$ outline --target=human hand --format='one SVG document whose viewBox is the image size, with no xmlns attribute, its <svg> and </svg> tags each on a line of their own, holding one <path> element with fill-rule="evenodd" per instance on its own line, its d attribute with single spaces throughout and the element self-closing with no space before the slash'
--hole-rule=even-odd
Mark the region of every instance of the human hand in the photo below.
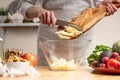
<svg viewBox="0 0 120 80">
<path fill-rule="evenodd" d="M 108 16 L 113 14 L 117 11 L 117 7 L 112 3 L 120 3 L 120 0 L 105 0 L 101 2 L 98 6 L 98 7 L 105 6 L 106 6 L 107 10 L 106 16 Z"/>
<path fill-rule="evenodd" d="M 50 26 L 54 27 L 56 22 L 56 18 L 53 11 L 50 11 L 45 9 L 41 9 L 41 10 L 38 14 L 38 16 L 40 20 L 43 24 L 48 24 L 46 25 Z"/>
<path fill-rule="evenodd" d="M 112 3 L 120 4 L 120 0 L 112 0 Z"/>
</svg>

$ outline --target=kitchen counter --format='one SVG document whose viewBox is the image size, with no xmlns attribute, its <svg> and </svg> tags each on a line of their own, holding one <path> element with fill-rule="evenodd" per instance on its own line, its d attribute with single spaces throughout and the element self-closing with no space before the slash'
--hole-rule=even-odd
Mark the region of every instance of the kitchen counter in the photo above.
<svg viewBox="0 0 120 80">
<path fill-rule="evenodd" d="M 45 67 L 46 66 L 42 67 L 38 67 L 36 69 L 42 74 L 38 75 L 30 76 L 16 77 L 0 77 L 0 80 L 116 80 L 120 79 L 120 76 L 118 75 L 103 74 L 102 74 L 99 72 L 95 71 L 91 68 L 87 66 L 85 67 L 86 66 L 79 67 L 79 69 L 75 71 L 52 71 L 48 68 L 50 67 Z"/>
</svg>

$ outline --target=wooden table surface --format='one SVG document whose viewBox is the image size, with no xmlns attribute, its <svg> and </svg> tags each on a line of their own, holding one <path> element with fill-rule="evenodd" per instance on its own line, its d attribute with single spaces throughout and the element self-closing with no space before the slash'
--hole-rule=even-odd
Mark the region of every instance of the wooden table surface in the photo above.
<svg viewBox="0 0 120 80">
<path fill-rule="evenodd" d="M 99 73 L 101 72 L 96 71 L 91 68 L 87 66 L 86 67 L 84 66 L 79 67 L 79 69 L 75 71 L 52 71 L 48 68 L 50 67 L 43 66 L 45 67 L 38 67 L 35 69 L 39 70 L 40 74 L 40 75 L 27 76 L 17 77 L 0 77 L 0 80 L 118 80 L 120 79 L 120 75 L 105 74 Z"/>
</svg>

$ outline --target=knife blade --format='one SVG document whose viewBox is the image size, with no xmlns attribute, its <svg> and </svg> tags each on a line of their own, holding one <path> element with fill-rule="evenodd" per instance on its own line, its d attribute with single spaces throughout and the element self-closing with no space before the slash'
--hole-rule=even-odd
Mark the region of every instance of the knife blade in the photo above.
<svg viewBox="0 0 120 80">
<path fill-rule="evenodd" d="M 65 21 L 63 20 L 57 19 L 56 24 L 56 25 L 63 26 L 63 27 L 66 26 L 70 26 L 77 29 L 77 30 L 82 31 L 82 28 L 81 28 L 75 24 L 70 22 Z"/>
</svg>

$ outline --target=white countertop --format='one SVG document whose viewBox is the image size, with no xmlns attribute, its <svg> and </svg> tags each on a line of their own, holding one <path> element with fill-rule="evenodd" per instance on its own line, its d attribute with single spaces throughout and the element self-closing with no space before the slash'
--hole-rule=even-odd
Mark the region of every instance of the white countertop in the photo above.
<svg viewBox="0 0 120 80">
<path fill-rule="evenodd" d="M 0 27 L 13 27 L 18 26 L 22 27 L 29 26 L 27 27 L 35 26 L 39 26 L 41 24 L 39 23 L 0 23 Z"/>
</svg>

